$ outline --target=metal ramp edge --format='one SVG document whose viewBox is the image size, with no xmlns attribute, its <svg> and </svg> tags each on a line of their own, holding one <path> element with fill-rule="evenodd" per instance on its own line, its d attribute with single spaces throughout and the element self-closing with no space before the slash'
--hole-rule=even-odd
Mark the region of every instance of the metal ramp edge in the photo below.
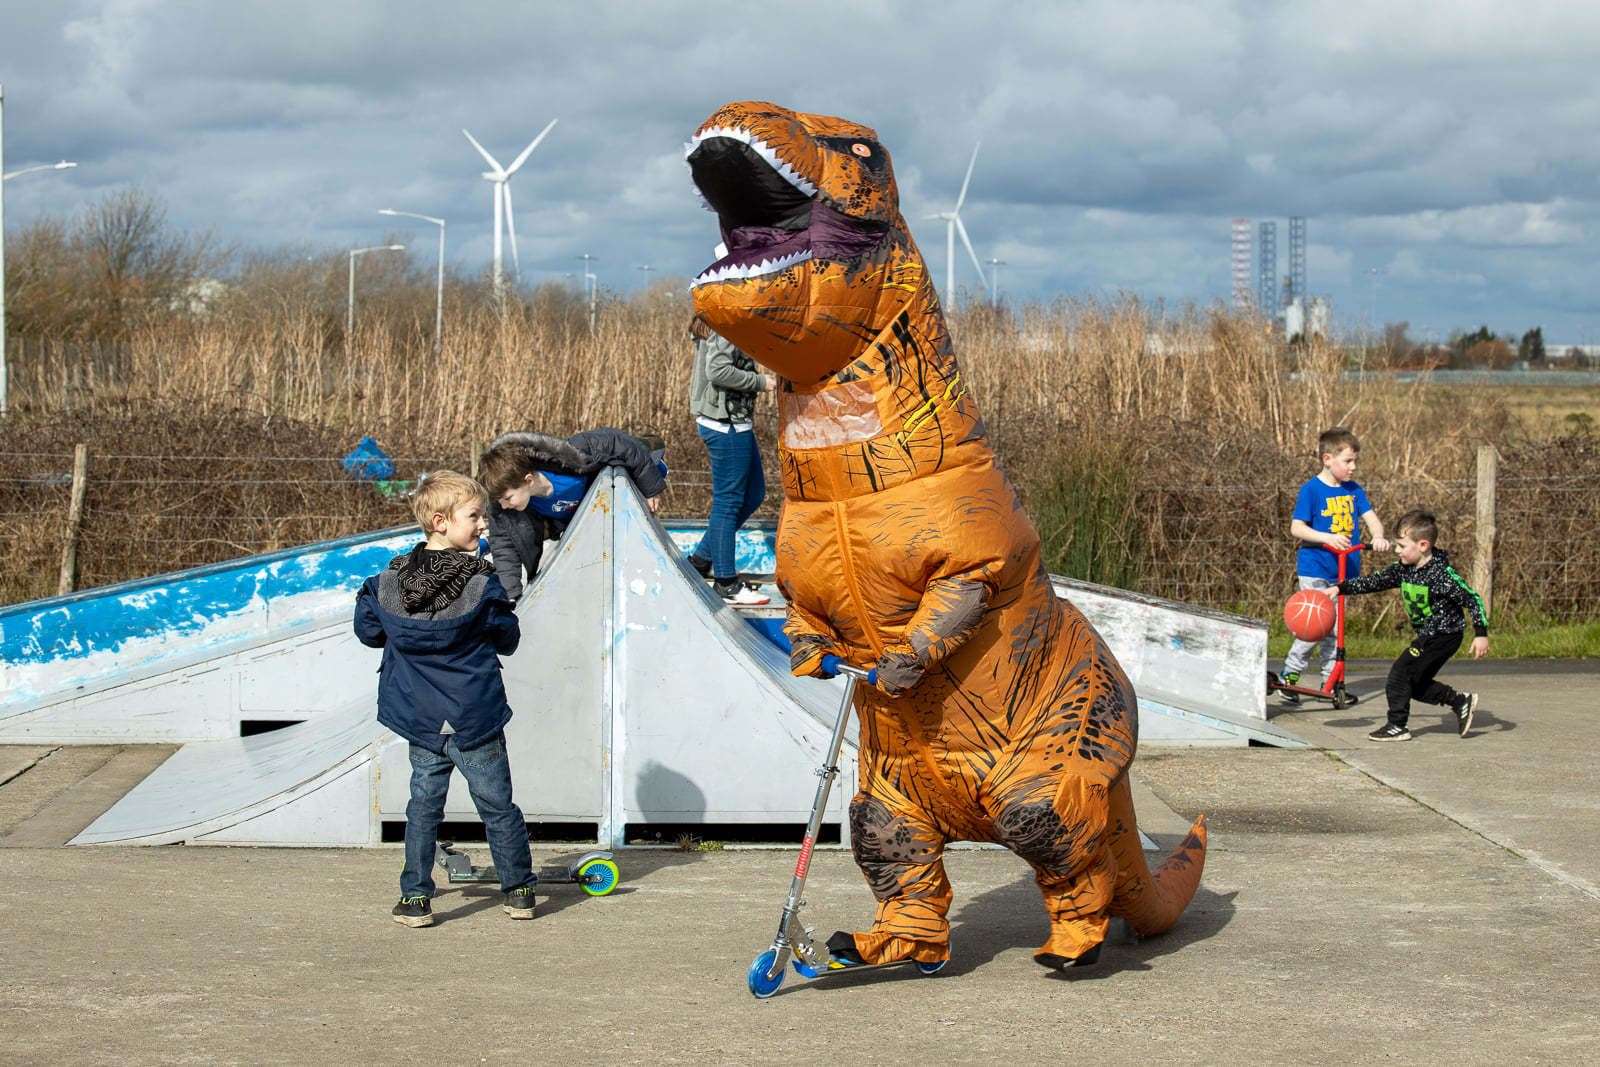
<svg viewBox="0 0 1600 1067">
<path fill-rule="evenodd" d="M 1151 696 L 1141 693 L 1138 697 L 1141 713 L 1149 712 L 1159 716 L 1196 724 L 1243 740 L 1247 743 L 1252 741 L 1274 747 L 1287 748 L 1313 748 L 1307 741 L 1269 722 L 1215 708 L 1199 709 L 1175 703 L 1169 695 Z M 1151 739 L 1148 743 L 1158 745 L 1164 743 L 1158 739 Z M 1181 743 L 1206 743 L 1190 741 Z"/>
</svg>

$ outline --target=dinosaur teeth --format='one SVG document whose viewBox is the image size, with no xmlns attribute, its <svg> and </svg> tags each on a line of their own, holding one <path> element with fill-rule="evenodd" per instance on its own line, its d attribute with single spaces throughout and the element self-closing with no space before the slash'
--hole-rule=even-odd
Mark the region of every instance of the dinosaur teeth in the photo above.
<svg viewBox="0 0 1600 1067">
<path fill-rule="evenodd" d="M 811 250 L 802 250 L 772 259 L 764 259 L 758 264 L 730 264 L 703 272 L 691 282 L 691 289 L 706 284 L 712 284 L 723 281 L 748 279 L 777 273 L 787 268 L 813 259 Z"/>
<path fill-rule="evenodd" d="M 805 178 L 793 167 L 781 158 L 777 151 L 759 137 L 742 128 L 718 126 L 701 131 L 685 146 L 685 157 L 689 155 L 700 142 L 713 138 L 725 138 L 735 140 L 748 145 L 770 165 L 777 173 L 798 190 L 808 197 L 816 196 L 817 186 Z"/>
</svg>

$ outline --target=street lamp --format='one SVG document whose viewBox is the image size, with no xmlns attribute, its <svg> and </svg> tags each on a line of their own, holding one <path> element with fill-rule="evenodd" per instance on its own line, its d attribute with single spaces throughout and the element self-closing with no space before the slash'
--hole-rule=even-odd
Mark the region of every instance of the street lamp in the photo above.
<svg viewBox="0 0 1600 1067">
<path fill-rule="evenodd" d="M 4 97 L 3 85 L 0 85 L 0 415 L 6 414 L 8 406 L 5 313 L 4 293 L 5 289 L 4 238 L 4 181 L 33 172 L 53 169 L 58 170 L 76 167 L 77 163 L 64 160 L 52 165 L 39 165 L 25 168 L 9 173 L 3 173 L 4 153 L 3 137 Z"/>
<path fill-rule="evenodd" d="M 443 277 L 446 220 L 411 212 L 389 209 L 379 209 L 378 213 L 390 216 L 401 216 L 410 217 L 432 223 L 439 227 L 437 279 L 435 347 L 436 355 L 442 351 L 442 311 Z"/>
<path fill-rule="evenodd" d="M 357 256 L 373 252 L 405 250 L 406 246 L 402 244 L 383 246 L 373 246 L 349 250 L 349 265 L 347 305 L 347 325 L 345 343 L 347 355 L 351 349 L 354 328 L 355 264 Z"/>
<path fill-rule="evenodd" d="M 597 315 L 597 276 L 589 270 L 589 264 L 598 258 L 588 253 L 584 253 L 577 257 L 585 262 L 584 277 L 589 296 L 589 331 L 591 335 L 595 332 Z"/>
<path fill-rule="evenodd" d="M 9 180 L 26 174 L 40 171 L 69 169 L 77 166 L 76 162 L 63 160 L 53 164 L 42 164 L 24 168 L 0 175 L 0 180 Z"/>
<path fill-rule="evenodd" d="M 1370 279 L 1369 300 L 1369 323 L 1375 337 L 1380 332 L 1377 324 L 1375 306 L 1379 277 L 1386 272 L 1382 268 L 1371 267 L 1366 269 Z"/>
</svg>

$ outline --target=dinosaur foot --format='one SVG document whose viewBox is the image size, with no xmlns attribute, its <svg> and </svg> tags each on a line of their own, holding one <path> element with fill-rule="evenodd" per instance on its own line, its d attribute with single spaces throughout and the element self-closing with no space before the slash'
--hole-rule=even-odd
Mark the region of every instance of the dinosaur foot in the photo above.
<svg viewBox="0 0 1600 1067">
<path fill-rule="evenodd" d="M 1034 960 L 1044 967 L 1063 972 L 1071 968 L 1080 968 L 1092 966 L 1098 962 L 1101 952 L 1101 945 L 1097 944 L 1078 957 L 1069 957 L 1049 952 L 1039 952 L 1034 955 Z"/>
</svg>

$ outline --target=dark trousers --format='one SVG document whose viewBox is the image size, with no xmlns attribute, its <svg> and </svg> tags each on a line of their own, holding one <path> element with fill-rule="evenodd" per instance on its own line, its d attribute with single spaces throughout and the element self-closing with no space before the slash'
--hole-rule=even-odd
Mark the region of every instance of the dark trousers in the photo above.
<svg viewBox="0 0 1600 1067">
<path fill-rule="evenodd" d="M 1450 706 L 1459 696 L 1456 690 L 1435 680 L 1435 676 L 1461 645 L 1463 633 L 1437 635 L 1424 641 L 1414 641 L 1403 650 L 1390 669 L 1386 685 L 1388 704 L 1388 723 L 1400 727 L 1407 726 L 1410 702 L 1414 699 L 1430 704 Z"/>
<path fill-rule="evenodd" d="M 458 769 L 466 780 L 472 801 L 484 824 L 485 836 L 504 891 L 535 882 L 527 830 L 521 810 L 513 803 L 511 778 L 504 734 L 499 733 L 485 743 L 462 751 L 450 737 L 442 754 L 413 743 L 408 748 L 412 768 L 405 834 L 405 863 L 401 877 L 401 896 L 433 896 L 436 887 L 432 874 L 439 828 L 443 820 L 446 797 L 452 771 Z"/>
<path fill-rule="evenodd" d="M 712 476 L 712 501 L 705 534 L 693 554 L 713 562 L 713 577 L 724 580 L 737 576 L 736 547 L 736 532 L 762 503 L 765 496 L 765 483 L 760 452 L 754 431 L 723 433 L 701 425 L 696 428 L 707 448 Z"/>
</svg>

